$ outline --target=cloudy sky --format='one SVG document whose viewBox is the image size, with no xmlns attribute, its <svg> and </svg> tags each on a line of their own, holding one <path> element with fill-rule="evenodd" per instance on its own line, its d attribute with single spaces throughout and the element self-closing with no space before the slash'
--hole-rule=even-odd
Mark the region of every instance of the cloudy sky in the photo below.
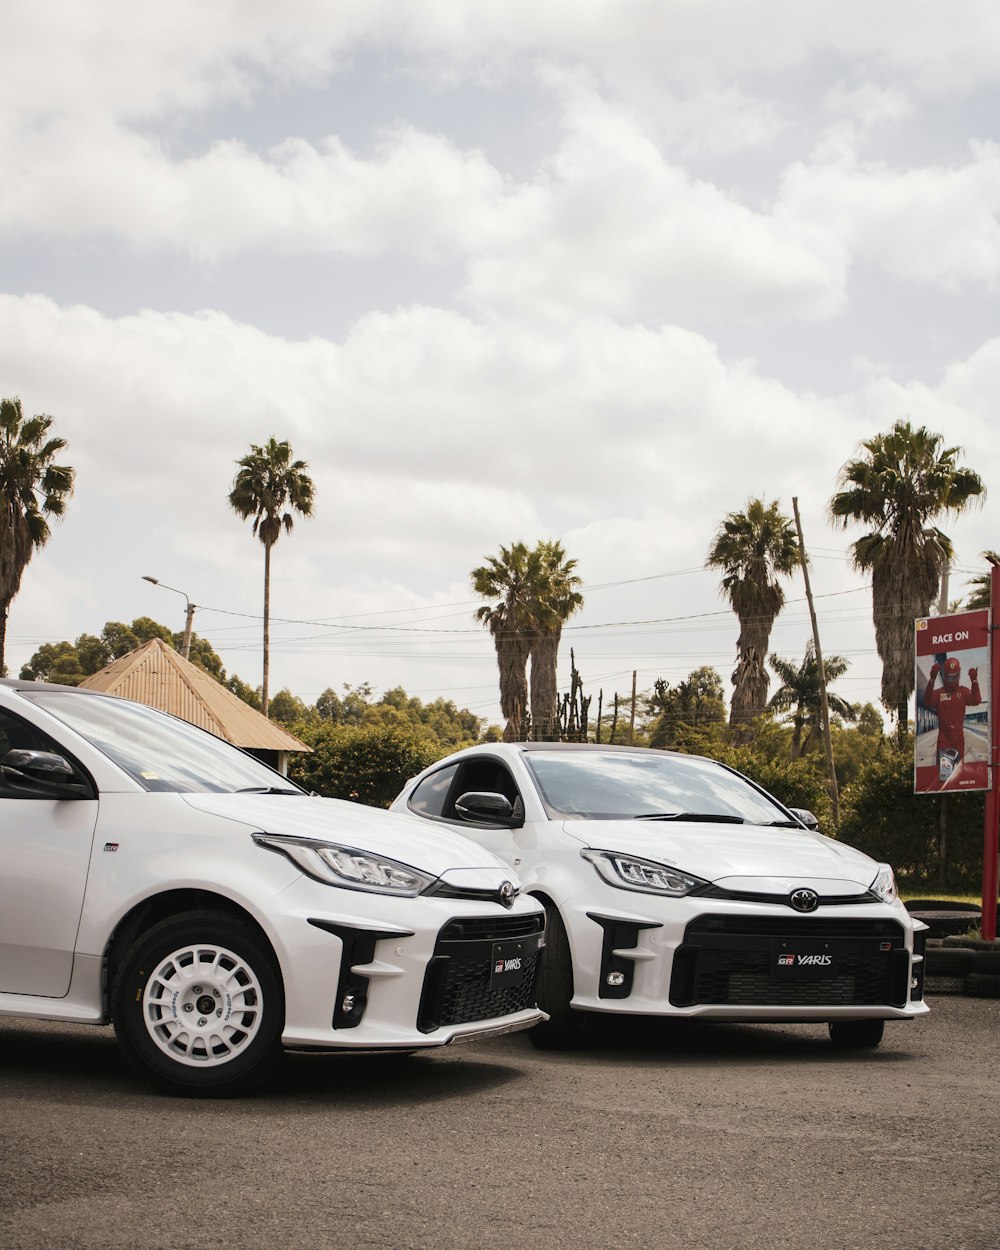
<svg viewBox="0 0 1000 1250">
<path fill-rule="evenodd" d="M 0 392 L 54 417 L 79 481 L 65 520 L 29 568 L 8 622 L 8 664 L 15 673 L 39 645 L 147 614 L 180 629 L 184 600 L 141 579 L 152 574 L 197 602 L 196 628 L 244 680 L 259 685 L 262 549 L 226 504 L 238 458 L 271 436 L 289 440 L 316 480 L 317 512 L 274 549 L 272 682 L 309 700 L 348 681 L 448 698 L 498 720 L 493 645 L 475 621 L 468 571 L 505 542 L 557 537 L 578 561 L 587 604 L 565 634 L 561 682 L 567 685 L 571 644 L 588 693 L 624 691 L 710 663 L 729 681 L 737 629 L 703 560 L 719 521 L 753 496 L 800 502 L 824 649 L 852 662 L 838 690 L 850 699 L 877 699 L 879 673 L 866 586 L 844 556 L 853 534 L 830 528 L 825 507 L 859 441 L 906 417 L 943 434 L 994 491 L 981 509 L 944 525 L 958 549 L 951 596 L 960 596 L 998 535 L 1000 371 L 1000 8 L 991 0 L 813 0 L 339 0 L 102 0 L 8 0 L 2 20 L 5 62 L 0 91 Z M 771 638 L 774 651 L 800 658 L 810 629 L 799 577 Z"/>
</svg>

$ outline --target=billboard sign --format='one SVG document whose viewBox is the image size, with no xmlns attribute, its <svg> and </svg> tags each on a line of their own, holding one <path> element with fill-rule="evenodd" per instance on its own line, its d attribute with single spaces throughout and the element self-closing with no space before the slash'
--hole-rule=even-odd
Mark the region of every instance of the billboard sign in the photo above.
<svg viewBox="0 0 1000 1250">
<path fill-rule="evenodd" d="M 989 789 L 990 731 L 989 705 L 990 692 L 989 613 L 984 609 L 955 614 L 917 619 L 915 655 L 916 725 L 914 776 L 916 793 L 934 793 Z"/>
</svg>

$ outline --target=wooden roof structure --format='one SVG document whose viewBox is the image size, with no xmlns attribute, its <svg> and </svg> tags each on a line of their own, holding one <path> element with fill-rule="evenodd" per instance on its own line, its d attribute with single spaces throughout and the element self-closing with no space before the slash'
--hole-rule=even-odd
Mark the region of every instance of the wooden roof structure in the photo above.
<svg viewBox="0 0 1000 1250">
<path fill-rule="evenodd" d="M 85 679 L 80 685 L 85 688 L 130 699 L 172 714 L 209 731 L 241 748 L 282 752 L 308 752 L 312 749 L 241 700 L 203 669 L 187 660 L 160 638 L 154 638 Z"/>
</svg>

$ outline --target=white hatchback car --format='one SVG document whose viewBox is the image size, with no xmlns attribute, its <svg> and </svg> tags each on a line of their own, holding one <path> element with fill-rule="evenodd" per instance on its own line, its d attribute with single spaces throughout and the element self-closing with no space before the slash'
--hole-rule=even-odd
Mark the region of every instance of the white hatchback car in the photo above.
<svg viewBox="0 0 1000 1250">
<path fill-rule="evenodd" d="M 206 732 L 134 702 L 65 687 L 6 680 L 0 691 L 0 1015 L 100 1024 L 112 1021 L 127 1056 L 139 1071 L 173 1093 L 224 1094 L 246 1088 L 261 1077 L 282 1049 L 411 1051 L 528 1027 L 545 1018 L 535 1005 L 535 981 L 545 917 L 537 901 L 521 894 L 517 875 L 472 841 L 391 813 L 309 795 L 262 763 Z"/>
<path fill-rule="evenodd" d="M 788 810 L 747 778 L 710 759 L 655 750 L 579 744 L 523 743 L 474 747 L 449 756 L 410 781 L 392 806 L 421 816 L 444 838 L 458 829 L 507 862 L 547 910 L 547 946 L 539 984 L 539 1004 L 551 1017 L 531 1032 L 540 1047 L 570 1043 L 590 1011 L 750 1021 L 828 1022 L 833 1044 L 846 1048 L 878 1046 L 885 1020 L 909 1020 L 929 1010 L 922 1000 L 924 930 L 897 899 L 892 868 L 809 828 L 808 814 Z"/>
</svg>

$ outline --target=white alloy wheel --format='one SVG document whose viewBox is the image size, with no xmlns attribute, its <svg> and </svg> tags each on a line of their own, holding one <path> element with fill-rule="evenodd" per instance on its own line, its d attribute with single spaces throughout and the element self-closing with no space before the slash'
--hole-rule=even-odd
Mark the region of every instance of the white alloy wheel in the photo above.
<svg viewBox="0 0 1000 1250">
<path fill-rule="evenodd" d="M 140 936 L 117 964 L 112 998 L 115 1030 L 128 1058 L 137 1071 L 171 1093 L 193 1096 L 228 1096 L 250 1089 L 264 1078 L 281 1055 L 280 1038 L 284 1017 L 283 985 L 274 953 L 263 934 L 240 916 L 207 911 L 191 912 L 165 919 Z"/>
<path fill-rule="evenodd" d="M 146 984 L 142 999 L 143 1019 L 151 1040 L 166 1056 L 179 1063 L 200 1067 L 210 1067 L 228 1063 L 250 1045 L 260 1030 L 264 1003 L 262 988 L 252 967 L 231 950 L 214 944 L 201 942 L 183 945 L 163 959 Z"/>
</svg>

